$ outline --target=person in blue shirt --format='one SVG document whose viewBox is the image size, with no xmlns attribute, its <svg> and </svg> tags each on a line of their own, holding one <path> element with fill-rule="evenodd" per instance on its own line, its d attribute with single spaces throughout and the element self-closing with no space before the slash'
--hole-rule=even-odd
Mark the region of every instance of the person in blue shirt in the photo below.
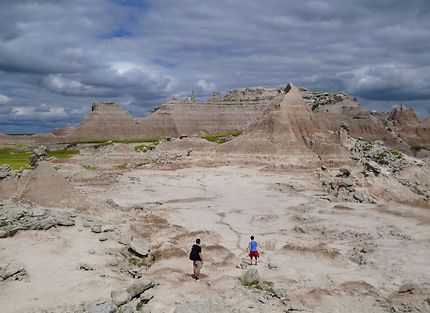
<svg viewBox="0 0 430 313">
<path fill-rule="evenodd" d="M 253 258 L 255 258 L 255 265 L 257 265 L 257 262 L 259 257 L 259 253 L 257 249 L 257 243 L 254 239 L 254 236 L 252 236 L 250 237 L 251 241 L 249 243 L 248 248 L 251 265 L 253 264 Z"/>
</svg>

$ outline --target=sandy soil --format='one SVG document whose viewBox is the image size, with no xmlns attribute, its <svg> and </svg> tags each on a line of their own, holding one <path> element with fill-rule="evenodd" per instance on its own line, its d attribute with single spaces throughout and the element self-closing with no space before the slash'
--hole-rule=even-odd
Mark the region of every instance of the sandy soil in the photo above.
<svg viewBox="0 0 430 313">
<path fill-rule="evenodd" d="M 210 168 L 189 168 L 173 170 L 142 169 L 126 170 L 85 170 L 65 163 L 59 171 L 69 178 L 75 188 L 97 203 L 110 203 L 87 211 L 73 211 L 76 215 L 76 225 L 68 228 L 55 228 L 45 231 L 22 231 L 13 237 L 0 240 L 0 264 L 15 262 L 24 264 L 29 276 L 21 281 L 0 281 L 0 306 L 2 312 L 31 312 L 49 308 L 50 312 L 63 312 L 70 308 L 108 299 L 111 291 L 126 285 L 133 279 L 127 270 L 130 265 L 124 255 L 126 248 L 121 242 L 134 238 L 142 238 L 150 243 L 154 260 L 153 266 L 141 268 L 142 273 L 151 277 L 159 283 L 154 290 L 155 298 L 146 305 L 154 312 L 173 312 L 178 303 L 212 300 L 225 303 L 241 312 L 281 312 L 296 310 L 307 312 L 389 312 L 393 306 L 414 312 L 430 312 L 430 210 L 387 202 L 380 202 L 376 204 L 334 203 L 325 200 L 314 173 L 305 171 L 266 171 L 261 168 L 222 167 Z M 266 286 L 286 289 L 288 296 L 286 300 L 271 296 L 264 290 L 243 286 L 238 278 L 249 268 L 257 268 Z M 202 238 L 204 262 L 202 281 L 196 282 L 190 276 L 193 267 L 187 257 L 190 249 L 196 237 Z M 251 234 L 255 236 L 262 254 L 258 266 L 251 266 L 245 250 Z M 99 234 L 91 232 L 87 224 L 96 222 L 104 226 L 110 225 L 113 231 Z M 414 293 L 399 293 L 399 287 L 406 283 L 414 283 Z M 82 263 L 91 264 L 95 270 L 84 271 L 78 268 Z"/>
</svg>

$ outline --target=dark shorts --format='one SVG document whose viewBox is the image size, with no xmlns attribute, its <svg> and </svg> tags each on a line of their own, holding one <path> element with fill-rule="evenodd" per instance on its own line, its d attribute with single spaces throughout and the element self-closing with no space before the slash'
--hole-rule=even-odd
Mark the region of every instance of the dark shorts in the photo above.
<svg viewBox="0 0 430 313">
<path fill-rule="evenodd" d="M 250 257 L 253 257 L 258 258 L 259 256 L 259 252 L 257 251 L 251 251 L 249 254 Z"/>
</svg>

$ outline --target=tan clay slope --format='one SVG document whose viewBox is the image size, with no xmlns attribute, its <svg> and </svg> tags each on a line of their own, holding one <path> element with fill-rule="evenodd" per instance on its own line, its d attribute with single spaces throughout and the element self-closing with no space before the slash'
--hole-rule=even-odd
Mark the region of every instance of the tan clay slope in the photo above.
<svg viewBox="0 0 430 313">
<path fill-rule="evenodd" d="M 117 104 L 112 102 L 105 102 L 101 103 L 94 103 L 92 107 L 92 111 L 88 116 L 87 115 L 77 128 L 57 130 L 53 133 L 60 137 L 64 137 L 69 141 L 79 141 L 102 140 L 114 139 L 115 140 L 136 138 L 140 135 L 138 131 L 137 123 L 127 111 Z"/>
<path fill-rule="evenodd" d="M 26 172 L 21 177 L 15 177 L 2 180 L 0 186 L 0 199 L 6 199 L 11 198 L 33 202 L 35 204 L 53 207 L 87 208 L 91 205 L 85 195 L 74 189 L 70 182 L 50 164 L 47 162 L 40 162 L 35 170 Z"/>
<path fill-rule="evenodd" d="M 140 132 L 152 137 L 167 136 L 194 135 L 214 135 L 230 133 L 239 130 L 243 130 L 258 118 L 282 88 L 264 88 L 259 87 L 255 88 L 235 89 L 228 92 L 222 101 L 218 93 L 215 93 L 207 102 L 198 102 L 194 99 L 188 100 L 174 99 L 165 104 L 148 116 L 139 120 Z"/>
<path fill-rule="evenodd" d="M 398 138 L 387 130 L 381 120 L 373 115 L 372 112 L 359 104 L 356 99 L 343 93 L 338 93 L 332 97 L 329 103 L 319 106 L 315 111 L 315 115 L 324 123 L 326 127 L 334 131 L 338 130 L 341 125 L 348 129 L 349 135 L 356 138 L 362 138 L 368 141 L 382 140 L 388 146 L 399 149 L 408 153 L 409 149 L 406 145 L 399 142 Z M 308 98 L 311 96 L 307 93 L 304 98 Z M 323 95 L 327 95 L 327 93 L 322 93 Z"/>
<path fill-rule="evenodd" d="M 246 128 L 251 123 L 262 113 L 264 107 L 257 105 L 231 105 L 209 104 L 200 104 L 196 103 L 186 104 L 172 104 L 170 103 L 163 106 L 155 112 L 139 122 L 139 129 L 141 133 L 148 137 L 172 136 L 189 135 L 213 135 L 229 133 Z"/>
<path fill-rule="evenodd" d="M 231 90 L 222 100 L 217 92 L 207 102 L 198 102 L 194 100 L 180 100 L 174 99 L 161 106 L 147 117 L 136 120 L 118 104 L 111 102 L 101 102 L 93 104 L 92 111 L 77 127 L 56 129 L 47 136 L 39 135 L 35 137 L 50 142 L 86 141 L 103 140 L 138 139 L 153 137 L 170 137 L 184 135 L 215 135 L 229 133 L 246 128 L 261 115 L 269 103 L 282 88 L 248 88 Z"/>
<path fill-rule="evenodd" d="M 409 108 L 405 106 L 401 105 L 401 106 L 392 110 L 388 119 L 388 123 L 401 138 L 411 146 L 416 146 L 425 147 L 430 150 L 430 120 L 429 118 L 423 121 L 420 120 L 414 108 Z"/>
<path fill-rule="evenodd" d="M 320 123 L 311 110 L 305 103 L 300 94 L 299 89 L 290 83 L 286 89 L 287 93 L 278 97 L 261 117 L 247 129 L 243 135 L 221 147 L 220 151 L 237 153 L 254 154 L 270 154 L 288 156 L 299 158 L 303 160 L 316 162 L 320 159 L 324 161 L 334 161 L 349 162 L 349 156 L 341 146 L 339 136 L 334 132 L 330 131 Z"/>
</svg>

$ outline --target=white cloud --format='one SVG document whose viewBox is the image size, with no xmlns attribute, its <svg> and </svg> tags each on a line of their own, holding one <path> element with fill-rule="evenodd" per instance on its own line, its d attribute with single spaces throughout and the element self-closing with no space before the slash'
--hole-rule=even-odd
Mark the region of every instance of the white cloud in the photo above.
<svg viewBox="0 0 430 313">
<path fill-rule="evenodd" d="M 0 105 L 2 104 L 6 104 L 10 102 L 11 99 L 8 96 L 0 94 Z"/>
<path fill-rule="evenodd" d="M 216 89 L 216 85 L 213 83 L 209 83 L 202 79 L 199 79 L 196 84 L 204 94 L 207 94 L 214 91 Z"/>
<path fill-rule="evenodd" d="M 66 78 L 59 74 L 53 75 L 51 74 L 46 77 L 45 82 L 46 87 L 51 91 L 66 95 L 93 95 L 97 94 L 97 90 L 92 86 L 83 84 L 77 80 Z"/>
</svg>

